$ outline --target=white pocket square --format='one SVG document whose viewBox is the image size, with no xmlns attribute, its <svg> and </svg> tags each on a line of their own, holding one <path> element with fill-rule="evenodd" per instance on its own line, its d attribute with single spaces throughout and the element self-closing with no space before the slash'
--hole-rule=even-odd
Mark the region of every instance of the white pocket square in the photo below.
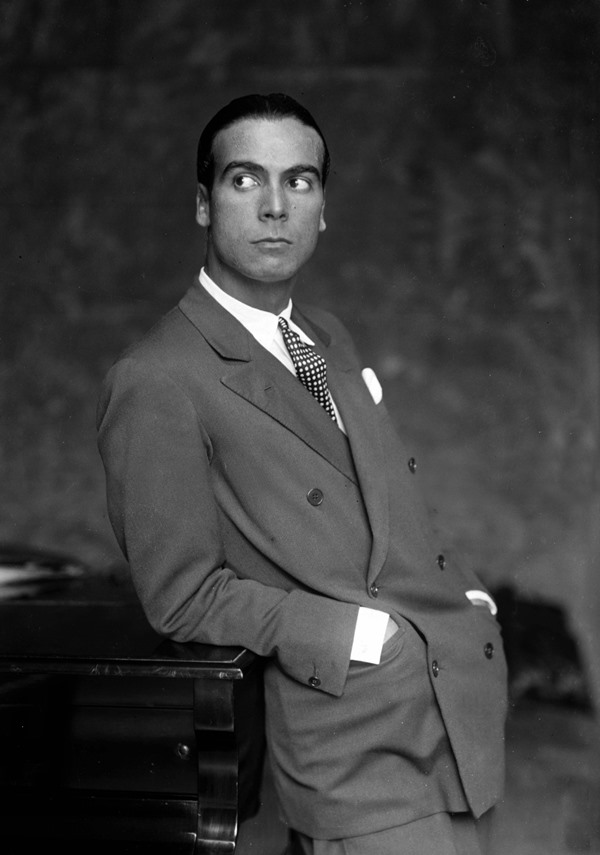
<svg viewBox="0 0 600 855">
<path fill-rule="evenodd" d="M 498 611 L 497 605 L 491 596 L 484 591 L 476 590 L 466 591 L 466 596 L 473 605 L 487 607 L 490 611 L 492 615 L 496 615 Z"/>
<path fill-rule="evenodd" d="M 382 393 L 382 388 L 373 369 L 367 367 L 362 370 L 362 377 L 376 405 L 379 404 L 382 399 L 383 391 Z"/>
</svg>

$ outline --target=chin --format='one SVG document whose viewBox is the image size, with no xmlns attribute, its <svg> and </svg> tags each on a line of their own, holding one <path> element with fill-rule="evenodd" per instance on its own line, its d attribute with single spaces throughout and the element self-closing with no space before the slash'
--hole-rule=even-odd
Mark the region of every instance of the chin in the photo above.
<svg viewBox="0 0 600 855">
<path fill-rule="evenodd" d="M 280 267 L 263 267 L 249 274 L 250 278 L 260 282 L 269 283 L 275 283 L 289 280 L 295 277 L 299 269 L 297 266 L 282 266 Z"/>
</svg>

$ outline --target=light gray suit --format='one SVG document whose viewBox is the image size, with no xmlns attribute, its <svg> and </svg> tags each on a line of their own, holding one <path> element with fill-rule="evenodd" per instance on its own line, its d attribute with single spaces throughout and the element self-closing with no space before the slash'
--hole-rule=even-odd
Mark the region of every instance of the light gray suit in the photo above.
<svg viewBox="0 0 600 855">
<path fill-rule="evenodd" d="M 278 793 L 289 824 L 311 837 L 331 838 L 368 833 L 442 811 L 470 811 L 478 817 L 501 797 L 504 767 L 503 731 L 506 708 L 506 670 L 498 624 L 486 608 L 471 605 L 464 592 L 482 584 L 441 556 L 418 494 L 417 477 L 383 404 L 375 404 L 360 374 L 361 365 L 346 331 L 331 314 L 318 310 L 294 311 L 293 318 L 314 341 L 327 362 L 329 385 L 347 431 L 347 439 L 302 385 L 196 282 L 173 311 L 115 364 L 106 378 L 98 409 L 99 444 L 107 475 L 109 514 L 148 617 L 158 631 L 177 640 L 242 645 L 269 659 L 265 675 L 267 730 Z M 389 612 L 401 629 L 385 646 L 380 666 L 349 662 L 356 617 L 360 605 Z"/>
</svg>

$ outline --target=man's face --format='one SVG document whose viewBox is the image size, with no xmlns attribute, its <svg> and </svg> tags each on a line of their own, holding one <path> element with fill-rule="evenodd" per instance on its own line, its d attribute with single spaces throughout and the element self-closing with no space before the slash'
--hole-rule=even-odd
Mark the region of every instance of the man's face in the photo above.
<svg viewBox="0 0 600 855">
<path fill-rule="evenodd" d="M 314 253 L 320 231 L 324 230 L 324 195 L 321 179 L 323 144 L 317 132 L 292 117 L 278 120 L 245 119 L 219 132 L 214 141 L 214 183 L 210 193 L 200 185 L 198 197 L 197 221 L 208 229 L 207 271 L 220 287 L 242 300 L 257 283 L 282 283 L 290 281 Z"/>
</svg>

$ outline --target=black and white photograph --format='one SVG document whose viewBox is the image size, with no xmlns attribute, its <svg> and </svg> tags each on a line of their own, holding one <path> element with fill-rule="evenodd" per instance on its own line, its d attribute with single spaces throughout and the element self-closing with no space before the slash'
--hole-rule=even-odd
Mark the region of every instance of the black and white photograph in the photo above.
<svg viewBox="0 0 600 855">
<path fill-rule="evenodd" d="M 0 0 L 0 850 L 3 855 L 225 855 L 600 855 L 600 4 L 589 0 Z"/>
</svg>

